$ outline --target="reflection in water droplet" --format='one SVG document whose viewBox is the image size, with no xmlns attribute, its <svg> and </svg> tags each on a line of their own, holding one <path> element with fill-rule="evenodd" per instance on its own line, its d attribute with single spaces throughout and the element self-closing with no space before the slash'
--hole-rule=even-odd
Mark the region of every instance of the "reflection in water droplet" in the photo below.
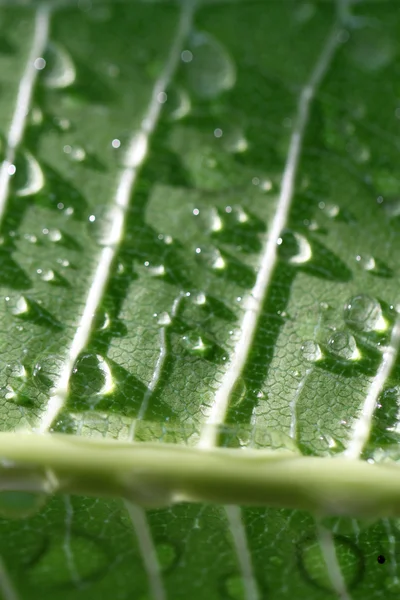
<svg viewBox="0 0 400 600">
<path fill-rule="evenodd" d="M 344 319 L 347 325 L 357 330 L 367 332 L 373 331 L 382 332 L 386 330 L 388 326 L 388 324 L 383 316 L 381 305 L 377 300 L 366 295 L 361 294 L 353 297 L 347 301 L 344 307 Z"/>
<path fill-rule="evenodd" d="M 301 572 L 306 579 L 317 588 L 329 592 L 335 592 L 334 585 L 324 558 L 319 540 L 312 538 L 308 538 L 298 544 L 298 559 Z M 334 547 L 338 567 L 346 585 L 347 589 L 351 590 L 359 581 L 364 568 L 362 556 L 358 548 L 349 538 L 339 535 L 333 535 Z"/>
<path fill-rule="evenodd" d="M 375 259 L 371 256 L 366 255 L 362 256 L 357 254 L 356 259 L 359 265 L 363 268 L 368 271 L 372 271 L 376 268 L 376 264 Z"/>
<path fill-rule="evenodd" d="M 187 75 L 189 85 L 198 96 L 208 99 L 214 98 L 224 91 L 232 88 L 236 81 L 236 69 L 231 57 L 223 45 L 219 42 L 210 34 L 203 32 L 197 32 L 192 35 L 191 41 L 193 56 L 192 60 L 187 63 Z"/>
<path fill-rule="evenodd" d="M 71 58 L 65 49 L 58 44 L 49 41 L 45 55 L 46 67 L 41 74 L 40 77 L 41 82 L 47 87 L 55 89 L 65 88 L 74 83 L 76 76 L 75 67 Z"/>
<path fill-rule="evenodd" d="M 19 491 L 0 491 L 0 515 L 5 518 L 22 519 L 29 517 L 37 513 L 45 504 L 48 497 L 44 494 L 34 493 Z"/>
<path fill-rule="evenodd" d="M 301 349 L 301 353 L 304 359 L 310 362 L 316 362 L 322 359 L 323 355 L 320 347 L 316 341 L 308 340 L 302 343 Z"/>
<path fill-rule="evenodd" d="M 29 309 L 29 306 L 26 300 L 23 296 L 6 296 L 5 301 L 7 310 L 12 314 L 17 316 L 28 313 Z"/>
<path fill-rule="evenodd" d="M 178 555 L 177 550 L 174 545 L 168 542 L 160 542 L 155 544 L 155 548 L 159 565 L 164 572 L 172 567 L 176 561 Z"/>
<path fill-rule="evenodd" d="M 358 360 L 361 356 L 356 344 L 354 337 L 349 333 L 345 331 L 338 331 L 333 333 L 328 340 L 328 347 L 330 352 L 339 357 L 346 360 Z"/>
<path fill-rule="evenodd" d="M 232 574 L 224 578 L 223 585 L 225 593 L 230 600 L 246 600 L 246 596 L 247 597 L 244 585 L 243 578 L 237 574 Z"/>
<path fill-rule="evenodd" d="M 203 341 L 202 337 L 198 334 L 192 332 L 182 337 L 185 346 L 187 350 L 190 354 L 204 356 L 210 351 L 210 347 L 207 343 Z"/>
<path fill-rule="evenodd" d="M 278 254 L 281 259 L 285 260 L 291 264 L 298 265 L 308 262 L 312 257 L 312 252 L 311 247 L 307 239 L 302 235 L 298 233 L 290 231 L 286 231 L 278 240 Z"/>
<path fill-rule="evenodd" d="M 94 395 L 105 395 L 111 393 L 114 388 L 114 384 L 110 368 L 104 358 L 97 354 L 83 354 L 77 360 L 74 366 L 70 382 L 71 393 L 78 396 L 83 397 Z"/>
<path fill-rule="evenodd" d="M 44 187 L 45 181 L 42 170 L 38 162 L 30 152 L 24 151 L 17 156 L 15 177 L 13 181 L 13 185 L 16 195 L 20 197 L 24 197 L 33 195 L 39 192 Z"/>
</svg>

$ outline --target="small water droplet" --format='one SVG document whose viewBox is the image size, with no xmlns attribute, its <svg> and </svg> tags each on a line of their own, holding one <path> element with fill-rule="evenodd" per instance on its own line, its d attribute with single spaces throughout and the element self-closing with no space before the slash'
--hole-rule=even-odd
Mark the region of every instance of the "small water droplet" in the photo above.
<svg viewBox="0 0 400 600">
<path fill-rule="evenodd" d="M 206 295 L 202 292 L 198 292 L 200 293 L 194 294 L 192 296 L 192 301 L 197 305 L 201 305 L 199 306 L 205 305 L 205 304 L 207 300 Z"/>
<path fill-rule="evenodd" d="M 192 56 L 192 60 L 186 64 L 188 82 L 193 91 L 200 97 L 208 99 L 214 98 L 224 91 L 230 89 L 235 85 L 236 79 L 236 71 L 235 66 L 230 55 L 226 49 L 218 40 L 208 33 L 202 32 L 196 32 L 191 36 Z"/>
<path fill-rule="evenodd" d="M 39 269 L 38 272 L 40 271 L 40 276 L 43 281 L 48 282 L 54 280 L 55 276 L 55 274 L 53 270 L 50 270 L 52 269 L 41 271 L 43 270 Z"/>
<path fill-rule="evenodd" d="M 19 491 L 0 491 L 0 515 L 5 518 L 19 519 L 20 518 L 24 519 L 37 513 L 45 504 L 48 498 L 46 494 L 34 493 Z"/>
<path fill-rule="evenodd" d="M 343 331 L 337 331 L 331 335 L 328 340 L 328 348 L 330 352 L 342 359 L 347 360 L 356 360 L 360 358 L 360 353 L 357 347 L 356 342 L 354 338 L 349 332 Z"/>
<path fill-rule="evenodd" d="M 40 78 L 41 82 L 47 87 L 57 89 L 66 88 L 74 83 L 76 76 L 75 66 L 70 56 L 62 46 L 53 42 L 49 42 L 45 54 L 46 67 L 42 72 Z"/>
<path fill-rule="evenodd" d="M 278 240 L 278 254 L 281 259 L 285 260 L 291 264 L 300 265 L 309 261 L 312 257 L 312 252 L 311 247 L 307 239 L 303 235 L 296 232 L 286 231 L 282 235 Z"/>
<path fill-rule="evenodd" d="M 362 255 L 356 255 L 356 260 L 361 267 L 368 271 L 372 271 L 376 269 L 376 264 L 375 259 L 371 256 L 366 255 L 360 256 Z"/>
<path fill-rule="evenodd" d="M 306 361 L 312 362 L 316 362 L 322 359 L 323 355 L 319 344 L 312 340 L 308 340 L 302 343 L 301 349 L 301 353 L 303 357 Z"/>
<path fill-rule="evenodd" d="M 78 146 L 73 146 L 75 147 L 71 147 L 69 154 L 72 160 L 76 162 L 83 162 L 86 158 L 86 152 L 82 147 Z"/>
<path fill-rule="evenodd" d="M 224 578 L 223 586 L 229 600 L 246 600 L 246 593 L 243 579 L 240 575 L 236 574 L 231 574 Z"/>
<path fill-rule="evenodd" d="M 196 255 L 206 264 L 212 269 L 217 271 L 221 271 L 226 268 L 226 263 L 219 250 L 214 247 L 209 247 L 203 246 L 201 247 L 197 247 L 195 250 Z"/>
<path fill-rule="evenodd" d="M 248 148 L 249 144 L 243 132 L 240 128 L 232 126 L 225 126 L 223 130 L 223 136 L 222 145 L 225 150 L 234 154 L 239 153 L 245 152 Z"/>
<path fill-rule="evenodd" d="M 15 177 L 13 180 L 13 186 L 15 193 L 18 197 L 24 197 L 33 195 L 41 191 L 45 184 L 45 180 L 42 169 L 34 156 L 29 152 L 25 150 L 17 154 L 15 169 Z"/>
<path fill-rule="evenodd" d="M 17 316 L 25 314 L 29 312 L 29 306 L 27 300 L 22 296 L 6 296 L 5 301 L 7 310 L 12 314 Z"/>
<path fill-rule="evenodd" d="M 48 235 L 49 239 L 53 242 L 57 242 L 61 240 L 62 236 L 60 230 L 56 229 L 50 229 L 48 233 Z"/>
<path fill-rule="evenodd" d="M 188 352 L 193 355 L 205 356 L 210 350 L 210 345 L 206 342 L 203 339 L 198 333 L 191 332 L 182 337 L 185 346 Z"/>
<path fill-rule="evenodd" d="M 160 325 L 165 326 L 166 326 L 170 325 L 172 321 L 170 315 L 169 316 L 168 312 L 163 312 L 158 315 L 157 323 Z"/>
<path fill-rule="evenodd" d="M 383 315 L 380 303 L 375 298 L 362 294 L 353 297 L 348 300 L 344 307 L 344 319 L 347 325 L 359 331 L 369 332 L 372 331 L 382 332 L 386 330 L 388 325 Z"/>
<path fill-rule="evenodd" d="M 169 542 L 163 541 L 155 544 L 155 548 L 159 565 L 164 573 L 170 569 L 176 562 L 178 555 L 177 549 L 174 545 Z"/>
</svg>

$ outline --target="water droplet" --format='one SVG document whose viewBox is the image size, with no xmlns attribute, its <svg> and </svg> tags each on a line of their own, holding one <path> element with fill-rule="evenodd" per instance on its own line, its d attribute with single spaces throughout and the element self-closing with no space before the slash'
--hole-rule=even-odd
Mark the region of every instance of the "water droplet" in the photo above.
<svg viewBox="0 0 400 600">
<path fill-rule="evenodd" d="M 204 246 L 198 247 L 195 250 L 196 255 L 206 264 L 214 270 L 220 271 L 226 268 L 226 263 L 219 250 L 214 247 L 209 247 Z"/>
<path fill-rule="evenodd" d="M 170 325 L 172 321 L 170 315 L 169 316 L 168 312 L 162 312 L 158 317 L 157 322 L 159 325 L 166 326 Z"/>
<path fill-rule="evenodd" d="M 342 359 L 347 360 L 357 360 L 361 356 L 357 347 L 356 342 L 354 338 L 349 332 L 343 331 L 337 331 L 332 334 L 328 340 L 328 348 L 330 352 Z"/>
<path fill-rule="evenodd" d="M 360 256 L 362 255 L 356 255 L 356 260 L 361 267 L 368 271 L 372 271 L 376 269 L 376 264 L 375 259 L 371 256 L 366 255 Z"/>
<path fill-rule="evenodd" d="M 54 271 L 50 269 L 48 270 L 44 270 L 38 269 L 38 273 L 39 273 L 42 280 L 46 282 L 49 282 L 55 279 L 55 275 Z M 39 272 L 40 270 L 40 274 Z"/>
<path fill-rule="evenodd" d="M 177 121 L 184 118 L 190 113 L 191 107 L 191 103 L 190 98 L 187 92 L 181 88 L 178 87 L 168 91 L 168 102 L 165 110 L 167 115 L 169 119 L 173 121 Z"/>
<path fill-rule="evenodd" d="M 330 574 L 322 553 L 321 545 L 318 540 L 314 537 L 309 536 L 298 544 L 298 552 L 297 557 L 301 567 L 301 572 L 305 578 L 319 589 L 330 592 L 335 592 Z M 347 589 L 351 590 L 358 582 L 362 574 L 364 566 L 362 555 L 358 548 L 349 538 L 339 535 L 333 535 L 336 560 Z"/>
<path fill-rule="evenodd" d="M 152 277 L 161 277 L 165 275 L 165 269 L 164 265 L 157 265 L 153 266 L 149 266 L 148 271 Z"/>
<path fill-rule="evenodd" d="M 193 57 L 191 61 L 187 63 L 187 72 L 188 82 L 193 91 L 200 97 L 208 99 L 214 98 L 224 91 L 230 89 L 235 85 L 236 79 L 236 69 L 231 57 L 225 48 L 218 40 L 208 33 L 202 32 L 197 32 L 192 35 L 191 42 Z"/>
<path fill-rule="evenodd" d="M 388 324 L 383 316 L 381 305 L 377 300 L 369 296 L 361 294 L 353 297 L 348 300 L 344 307 L 344 319 L 347 325 L 359 331 L 369 332 L 373 331 L 382 332 L 386 330 L 388 326 Z"/>
<path fill-rule="evenodd" d="M 210 350 L 210 345 L 206 342 L 203 339 L 199 334 L 192 332 L 182 337 L 185 346 L 188 352 L 193 355 L 205 356 Z"/>
<path fill-rule="evenodd" d="M 312 362 L 316 362 L 322 359 L 323 355 L 319 344 L 312 340 L 308 340 L 302 343 L 301 349 L 301 353 L 303 357 L 306 361 Z"/>
<path fill-rule="evenodd" d="M 6 296 L 5 298 L 6 306 L 7 310 L 12 314 L 18 316 L 28 313 L 29 307 L 27 300 L 22 296 Z"/>
<path fill-rule="evenodd" d="M 48 235 L 49 239 L 53 242 L 57 242 L 61 240 L 62 236 L 61 232 L 57 229 L 50 229 Z"/>
<path fill-rule="evenodd" d="M 13 186 L 15 193 L 18 197 L 24 197 L 33 195 L 39 192 L 44 187 L 45 181 L 43 172 L 38 162 L 31 153 L 27 151 L 23 151 L 18 154 L 16 160 L 16 167 L 15 176 L 13 180 Z"/>
<path fill-rule="evenodd" d="M 201 305 L 199 306 L 205 305 L 207 300 L 206 295 L 202 292 L 198 292 L 200 293 L 194 294 L 192 296 L 192 301 L 197 305 Z"/>
<path fill-rule="evenodd" d="M 45 504 L 48 497 L 46 494 L 34 493 L 19 491 L 0 491 L 0 515 L 5 518 L 19 519 L 20 518 L 24 519 L 37 513 Z"/>
<path fill-rule="evenodd" d="M 53 42 L 49 42 L 45 53 L 46 67 L 42 72 L 40 76 L 41 82 L 47 87 L 55 89 L 66 88 L 74 83 L 76 76 L 75 66 L 70 56 L 62 46 Z"/>
<path fill-rule="evenodd" d="M 114 384 L 110 368 L 104 358 L 97 354 L 82 354 L 77 360 L 74 366 L 71 377 L 70 384 L 71 393 L 80 397 L 86 397 L 94 395 L 105 395 L 111 393 L 114 388 Z"/>
<path fill-rule="evenodd" d="M 246 600 L 246 593 L 244 585 L 243 579 L 240 575 L 236 574 L 232 574 L 226 577 L 225 576 L 223 585 L 225 592 L 230 600 Z"/>
<path fill-rule="evenodd" d="M 224 127 L 224 131 L 223 140 L 222 144 L 225 150 L 234 154 L 239 153 L 245 152 L 248 148 L 249 144 L 241 129 L 236 127 Z"/>
<path fill-rule="evenodd" d="M 155 546 L 158 562 L 163 572 L 170 570 L 172 566 L 176 563 L 178 556 L 177 548 L 172 544 L 168 542 L 158 542 Z"/>
<path fill-rule="evenodd" d="M 312 255 L 311 247 L 307 239 L 302 235 L 298 233 L 290 231 L 286 231 L 278 240 L 278 254 L 280 258 L 285 260 L 291 264 L 298 265 L 306 263 L 311 259 Z"/>
</svg>

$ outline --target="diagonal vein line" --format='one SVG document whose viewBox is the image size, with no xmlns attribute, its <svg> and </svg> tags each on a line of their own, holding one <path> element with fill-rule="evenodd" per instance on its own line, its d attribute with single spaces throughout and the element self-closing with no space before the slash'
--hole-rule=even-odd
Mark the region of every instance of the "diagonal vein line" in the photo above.
<svg viewBox="0 0 400 600">
<path fill-rule="evenodd" d="M 35 60 L 43 55 L 48 41 L 49 30 L 50 12 L 49 7 L 43 4 L 38 7 L 36 14 L 34 35 L 32 45 L 22 78 L 18 90 L 16 104 L 6 142 L 5 158 L 0 167 L 0 223 L 3 219 L 9 192 L 10 176 L 9 167 L 14 163 L 17 150 L 22 140 L 25 128 L 32 96 L 37 77 L 38 71 L 34 64 Z"/>
<path fill-rule="evenodd" d="M 317 519 L 317 527 L 318 537 L 321 549 L 325 562 L 331 584 L 333 589 L 340 600 L 352 600 L 348 593 L 344 579 L 337 559 L 333 535 L 329 530 L 322 526 L 322 525 Z"/>
<path fill-rule="evenodd" d="M 144 565 L 148 578 L 153 600 L 166 600 L 166 596 L 161 577 L 159 564 L 144 510 L 128 501 L 125 501 L 125 505 L 135 530 Z"/>
<path fill-rule="evenodd" d="M 310 79 L 300 94 L 294 128 L 290 141 L 288 155 L 281 182 L 281 189 L 276 211 L 269 231 L 263 246 L 257 278 L 254 286 L 246 300 L 238 341 L 234 349 L 232 358 L 218 390 L 215 395 L 207 421 L 202 433 L 200 447 L 210 447 L 215 445 L 218 424 L 222 423 L 225 417 L 230 396 L 235 385 L 242 372 L 248 356 L 262 310 L 263 303 L 267 294 L 277 260 L 277 242 L 287 222 L 295 187 L 295 182 L 305 130 L 308 122 L 310 106 L 313 98 L 331 62 L 338 43 L 338 26 L 335 25 L 312 72 Z"/>
<path fill-rule="evenodd" d="M 400 342 L 400 315 L 398 315 L 393 328 L 389 344 L 383 353 L 382 360 L 375 376 L 370 386 L 359 417 L 355 422 L 351 439 L 347 449 L 343 452 L 343 456 L 353 459 L 358 459 L 362 452 L 364 446 L 367 442 L 369 437 L 372 425 L 372 420 L 378 398 L 382 391 L 389 377 L 399 352 Z"/>
<path fill-rule="evenodd" d="M 123 236 L 127 211 L 137 177 L 141 167 L 145 161 L 150 138 L 156 127 L 160 114 L 162 105 L 159 101 L 159 95 L 166 90 L 172 79 L 178 63 L 181 50 L 185 39 L 190 30 L 195 6 L 194 2 L 186 2 L 183 7 L 177 33 L 163 71 L 154 86 L 149 107 L 142 122 L 141 129 L 132 136 L 125 159 L 125 167 L 119 179 L 113 203 L 106 221 L 112 223 L 110 230 L 105 240 L 86 300 L 83 312 L 57 382 L 53 396 L 49 400 L 48 404 L 39 424 L 38 430 L 42 433 L 47 431 L 64 406 L 68 392 L 69 382 L 75 361 L 88 342 L 89 337 L 95 315 L 105 291 L 106 285 L 111 273 L 111 268 Z"/>
<path fill-rule="evenodd" d="M 246 532 L 242 520 L 240 507 L 232 505 L 226 505 L 225 509 L 230 526 L 230 531 L 232 535 L 239 564 L 243 580 L 245 595 L 245 600 L 259 600 L 259 595 L 253 571 L 250 553 L 247 542 Z"/>
</svg>

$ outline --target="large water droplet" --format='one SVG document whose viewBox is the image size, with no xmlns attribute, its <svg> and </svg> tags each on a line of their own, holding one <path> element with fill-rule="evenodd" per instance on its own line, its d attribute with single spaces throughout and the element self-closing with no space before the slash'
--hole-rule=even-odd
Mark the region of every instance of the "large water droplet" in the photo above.
<svg viewBox="0 0 400 600">
<path fill-rule="evenodd" d="M 322 553 L 321 545 L 319 541 L 313 537 L 309 537 L 303 541 L 298 545 L 298 553 L 297 555 L 301 572 L 308 582 L 312 584 L 319 589 L 329 592 L 335 592 L 334 586 L 326 562 Z M 356 585 L 360 578 L 364 568 L 362 555 L 355 544 L 346 537 L 338 535 L 333 535 L 336 559 L 347 589 L 351 590 Z"/>
<path fill-rule="evenodd" d="M 97 354 L 83 354 L 77 360 L 74 366 L 70 382 L 71 393 L 81 397 L 86 397 L 94 395 L 104 395 L 112 392 L 114 388 L 113 380 L 110 368 L 104 358 Z"/>
<path fill-rule="evenodd" d="M 383 315 L 380 303 L 375 298 L 362 294 L 353 297 L 348 300 L 344 307 L 344 319 L 347 325 L 359 331 L 369 332 L 372 331 L 382 332 L 386 330 L 388 325 Z"/>
<path fill-rule="evenodd" d="M 26 518 L 35 514 L 44 506 L 48 497 L 46 494 L 34 493 L 19 491 L 0 491 L 0 515 L 5 518 L 19 519 L 20 518 Z"/>
<path fill-rule="evenodd" d="M 338 331 L 333 333 L 328 340 L 328 348 L 331 353 L 342 359 L 347 360 L 356 360 L 360 358 L 360 354 L 358 349 L 354 338 L 349 332 L 343 331 Z"/>
<path fill-rule="evenodd" d="M 286 231 L 282 235 L 278 240 L 278 254 L 280 258 L 285 260 L 291 264 L 298 265 L 308 262 L 312 257 L 312 252 L 311 247 L 307 239 L 302 235 L 296 232 Z"/>
<path fill-rule="evenodd" d="M 236 79 L 236 71 L 234 63 L 226 48 L 216 39 L 210 34 L 203 32 L 195 32 L 191 39 L 191 46 L 193 57 L 186 67 L 188 82 L 193 91 L 199 96 L 203 98 L 210 99 L 214 98 L 224 91 L 230 89 L 235 85 Z"/>
<path fill-rule="evenodd" d="M 76 73 L 74 64 L 70 56 L 62 46 L 53 42 L 49 42 L 45 55 L 46 66 L 41 73 L 41 80 L 45 86 L 56 89 L 65 88 L 73 84 L 76 77 Z"/>
<path fill-rule="evenodd" d="M 322 359 L 323 355 L 319 344 L 312 340 L 308 340 L 302 343 L 301 349 L 301 353 L 303 357 L 306 361 L 312 362 L 316 362 Z"/>
<path fill-rule="evenodd" d="M 44 187 L 45 181 L 42 170 L 38 162 L 30 152 L 25 151 L 18 154 L 15 164 L 16 169 L 13 181 L 13 187 L 17 196 L 22 197 L 30 196 L 36 194 Z"/>
</svg>

